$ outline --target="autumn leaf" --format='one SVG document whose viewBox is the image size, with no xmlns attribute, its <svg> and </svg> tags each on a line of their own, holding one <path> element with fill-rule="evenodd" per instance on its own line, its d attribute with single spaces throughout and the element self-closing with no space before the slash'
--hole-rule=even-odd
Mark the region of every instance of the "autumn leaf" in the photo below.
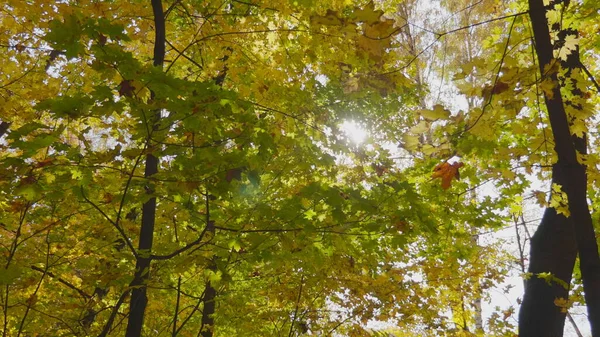
<svg viewBox="0 0 600 337">
<path fill-rule="evenodd" d="M 507 83 L 500 81 L 498 81 L 493 87 L 491 91 L 493 95 L 494 94 L 499 94 L 508 90 L 509 89 L 509 85 Z"/>
<path fill-rule="evenodd" d="M 441 119 L 445 119 L 449 118 L 451 114 L 449 110 L 443 109 L 445 108 L 441 105 L 437 104 L 431 110 L 427 109 L 421 110 L 417 112 L 427 120 L 433 121 Z"/>
<path fill-rule="evenodd" d="M 451 163 L 445 162 L 437 165 L 436 166 L 433 171 L 432 178 L 433 179 L 441 178 L 442 182 L 442 189 L 446 190 L 451 187 L 452 179 L 457 178 L 455 179 L 460 180 L 459 168 L 465 165 L 459 162 Z"/>
<path fill-rule="evenodd" d="M 335 11 L 331 10 L 327 10 L 327 12 L 325 16 L 318 16 L 316 15 L 310 18 L 311 19 L 311 23 L 316 25 L 333 26 L 338 26 L 343 24 L 343 20 L 339 18 L 338 13 Z"/>
<path fill-rule="evenodd" d="M 123 96 L 132 97 L 134 92 L 134 88 L 131 80 L 123 80 L 119 85 L 119 92 L 120 96 Z"/>
<path fill-rule="evenodd" d="M 244 169 L 243 167 L 237 167 L 239 168 L 234 168 L 227 171 L 226 174 L 226 178 L 227 182 L 232 182 L 230 181 L 236 180 L 240 181 L 242 178 L 242 173 Z"/>
</svg>

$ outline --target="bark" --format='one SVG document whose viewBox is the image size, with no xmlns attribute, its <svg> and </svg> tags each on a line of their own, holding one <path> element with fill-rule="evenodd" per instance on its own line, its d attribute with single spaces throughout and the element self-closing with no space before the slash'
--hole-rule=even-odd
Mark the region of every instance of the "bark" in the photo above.
<svg viewBox="0 0 600 337">
<path fill-rule="evenodd" d="M 217 294 L 215 287 L 211 284 L 210 280 L 208 280 L 205 287 L 203 299 L 203 306 L 201 324 L 199 336 L 206 337 L 213 337 L 214 324 L 215 302 Z M 215 233 L 215 227 L 214 222 L 210 218 L 210 196 L 207 192 L 206 199 L 206 213 L 207 233 L 211 233 L 213 238 Z M 209 262 L 208 269 L 215 273 L 217 272 L 216 257 L 214 254 Z"/>
<path fill-rule="evenodd" d="M 215 302 L 216 297 L 217 293 L 213 285 L 208 280 L 204 292 L 202 316 L 200 334 L 203 337 L 212 337 L 213 335 L 214 324 Z M 214 262 L 215 261 L 211 261 L 211 265 L 209 265 L 209 269 L 213 271 L 217 271 Z"/>
<path fill-rule="evenodd" d="M 7 132 L 11 124 L 11 123 L 3 121 L 4 122 L 0 122 L 0 138 Z"/>
<path fill-rule="evenodd" d="M 150 275 L 151 255 L 155 222 L 156 204 L 156 197 L 153 197 L 143 204 L 142 211 L 142 220 L 138 250 L 138 254 L 136 258 L 136 267 L 133 280 L 130 285 L 132 289 L 130 302 L 130 306 L 126 336 L 129 337 L 140 337 L 143 325 L 144 315 L 148 300 L 147 297 L 147 283 Z M 164 62 L 165 52 L 165 26 L 164 17 L 161 0 L 151 0 L 153 10 L 155 27 L 154 66 L 162 68 Z M 146 155 L 145 164 L 145 173 L 144 175 L 147 179 L 158 172 L 158 158 L 151 152 Z M 153 129 L 155 128 L 160 118 L 160 112 L 156 110 L 153 122 Z M 151 132 L 147 139 L 147 148 L 151 150 Z M 149 193 L 153 192 L 150 186 L 147 187 Z"/>
<path fill-rule="evenodd" d="M 585 140 L 572 136 L 569 127 L 569 121 L 561 93 L 556 71 L 551 71 L 553 62 L 553 49 L 543 0 L 529 0 L 530 14 L 535 44 L 535 48 L 543 80 L 549 80 L 555 84 L 551 95 L 545 94 L 544 98 L 555 143 L 555 149 L 558 159 L 553 168 L 553 182 L 561 186 L 567 197 L 571 216 L 566 220 L 567 228 L 573 228 L 580 259 L 580 266 L 589 319 L 593 336 L 600 336 L 600 259 L 591 216 L 587 203 L 587 182 L 586 167 L 577 161 L 577 151 L 585 147 Z M 543 322 L 533 318 L 539 315 L 529 311 L 548 310 L 550 295 L 547 290 L 542 292 L 545 302 L 525 303 L 521 310 L 519 326 L 521 337 L 532 336 L 555 336 L 541 333 L 545 326 L 551 323 L 552 317 L 547 317 Z M 535 243 L 532 239 L 532 254 L 531 263 L 542 264 L 543 259 L 557 254 L 543 249 L 558 251 L 564 249 L 559 246 L 549 247 L 548 242 L 564 243 L 559 237 L 551 238 L 556 232 L 551 229 L 563 221 L 547 211 L 547 222 L 542 221 L 541 228 L 547 228 L 544 232 L 534 235 Z M 524 299 L 530 300 L 535 294 L 534 290 L 540 291 L 541 286 L 534 281 L 527 285 Z M 553 261 L 551 268 L 561 269 L 567 266 Z M 560 234 L 562 228 L 556 228 Z"/>
<path fill-rule="evenodd" d="M 549 282 L 536 276 L 540 273 L 550 273 L 555 277 L 563 281 L 568 285 L 570 283 L 575 262 L 577 251 L 573 225 L 571 221 L 562 215 L 558 215 L 555 209 L 548 208 L 545 212 L 540 225 L 530 241 L 530 262 L 528 272 L 533 275 L 525 282 L 525 293 L 519 315 L 519 337 L 525 337 L 540 336 L 555 337 L 563 336 L 565 314 L 553 303 L 556 298 L 568 298 L 568 289 L 556 282 Z"/>
</svg>

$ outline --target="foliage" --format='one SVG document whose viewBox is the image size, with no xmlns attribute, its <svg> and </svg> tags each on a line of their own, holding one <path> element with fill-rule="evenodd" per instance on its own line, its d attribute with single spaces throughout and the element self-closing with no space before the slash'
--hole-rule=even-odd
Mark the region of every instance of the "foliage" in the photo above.
<svg viewBox="0 0 600 337">
<path fill-rule="evenodd" d="M 414 334 L 465 336 L 474 323 L 475 302 L 506 277 L 512 259 L 499 242 L 478 245 L 477 236 L 501 228 L 527 195 L 532 175 L 547 181 L 554 156 L 547 118 L 538 103 L 541 94 L 557 84 L 538 81 L 524 3 L 486 0 L 466 12 L 453 8 L 464 1 L 444 3 L 440 14 L 461 13 L 445 23 L 427 21 L 429 31 L 412 24 L 416 1 L 385 1 L 379 2 L 324 0 L 282 1 L 164 1 L 167 49 L 163 70 L 153 66 L 154 28 L 149 1 L 11 1 L 2 4 L 0 42 L 6 55 L 2 65 L 0 120 L 11 124 L 0 144 L 0 295 L 3 337 L 26 335 L 78 336 L 99 335 L 114 312 L 116 318 L 108 335 L 123 335 L 130 308 L 123 302 L 135 273 L 136 257 L 150 257 L 148 297 L 143 335 L 198 335 L 201 325 L 204 290 L 208 281 L 217 289 L 214 336 L 369 335 L 368 322 L 382 321 Z M 557 57 L 568 54 L 578 42 L 586 65 L 600 46 L 594 1 L 576 3 L 558 19 L 581 30 L 580 38 L 570 37 Z M 597 125 L 589 123 L 598 101 L 584 72 L 569 74 L 589 97 L 571 117 L 573 133 L 595 134 Z M 142 204 L 154 196 L 158 199 L 152 251 L 137 249 Z M 467 98 L 469 111 L 462 111 L 439 94 L 424 74 L 435 74 L 448 89 Z M 499 309 L 490 320 L 487 335 L 512 335 L 511 313 Z M 363 144 L 352 144 L 340 125 L 352 119 L 371 134 Z M 581 157 L 588 165 L 591 186 L 598 187 L 597 154 Z M 159 173 L 145 178 L 144 158 L 149 153 L 159 158 Z M 564 200 L 554 195 L 549 203 L 566 212 Z M 480 186 L 498 190 L 492 196 Z M 501 16 L 507 18 L 474 25 Z M 465 50 L 464 40 L 474 43 Z"/>
</svg>

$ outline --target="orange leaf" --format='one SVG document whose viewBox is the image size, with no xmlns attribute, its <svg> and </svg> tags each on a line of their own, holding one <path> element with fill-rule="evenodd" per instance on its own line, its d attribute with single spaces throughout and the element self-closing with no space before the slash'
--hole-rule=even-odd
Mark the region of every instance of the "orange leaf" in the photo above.
<svg viewBox="0 0 600 337">
<path fill-rule="evenodd" d="M 445 162 L 437 165 L 435 167 L 432 174 L 432 179 L 441 178 L 442 182 L 441 186 L 445 190 L 451 187 L 452 179 L 457 178 L 455 179 L 460 180 L 459 168 L 465 165 L 459 162 L 451 163 Z"/>
</svg>

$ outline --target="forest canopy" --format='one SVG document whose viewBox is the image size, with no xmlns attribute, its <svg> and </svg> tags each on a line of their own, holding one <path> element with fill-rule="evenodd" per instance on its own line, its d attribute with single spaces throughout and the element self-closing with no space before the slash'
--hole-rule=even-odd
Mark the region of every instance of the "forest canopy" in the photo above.
<svg viewBox="0 0 600 337">
<path fill-rule="evenodd" d="M 296 0 L 91 0 L 37 1 L 7 0 L 0 5 L 0 75 L 0 329 L 2 337 L 15 336 L 498 336 L 561 336 L 567 319 L 578 328 L 569 312 L 586 307 L 593 336 L 600 336 L 600 261 L 595 233 L 600 185 L 598 142 L 600 7 L 595 0 Z M 492 292 L 509 292 L 516 275 L 525 290 L 511 306 L 495 305 Z"/>
</svg>

